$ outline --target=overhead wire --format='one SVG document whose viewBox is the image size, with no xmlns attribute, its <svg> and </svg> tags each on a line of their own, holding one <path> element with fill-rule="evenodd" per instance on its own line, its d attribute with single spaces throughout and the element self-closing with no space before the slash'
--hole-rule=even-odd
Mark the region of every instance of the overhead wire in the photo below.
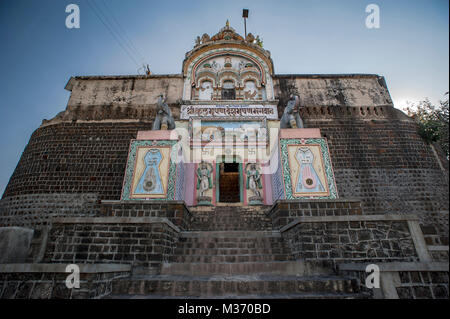
<svg viewBox="0 0 450 319">
<path fill-rule="evenodd" d="M 109 11 L 110 15 L 114 21 L 120 31 L 119 34 L 122 33 L 124 38 L 126 42 L 128 42 L 130 48 L 132 48 L 138 57 L 139 56 L 141 59 L 143 64 L 145 64 L 145 59 L 144 57 L 134 44 L 127 34 L 127 33 L 118 20 L 115 16 L 112 9 L 110 7 L 105 0 L 101 0 L 105 8 Z"/>
<path fill-rule="evenodd" d="M 133 51 L 126 47 L 127 45 L 126 43 L 122 43 L 123 39 L 119 39 L 114 30 L 108 24 L 106 21 L 106 17 L 102 18 L 103 13 L 99 7 L 94 3 L 96 2 L 91 2 L 91 0 L 87 0 L 88 5 L 89 5 L 94 13 L 101 22 L 106 28 L 120 46 L 124 51 L 136 65 L 140 69 L 140 65 L 137 61 L 132 52 Z"/>
</svg>

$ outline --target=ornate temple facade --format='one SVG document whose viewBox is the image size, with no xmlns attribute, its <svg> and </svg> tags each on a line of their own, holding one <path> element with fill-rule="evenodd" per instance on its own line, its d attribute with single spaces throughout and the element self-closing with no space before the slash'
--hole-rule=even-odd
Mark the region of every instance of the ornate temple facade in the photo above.
<svg viewBox="0 0 450 319">
<path fill-rule="evenodd" d="M 242 37 L 227 23 L 216 35 L 197 36 L 193 49 L 185 54 L 181 74 L 134 76 L 73 76 L 66 85 L 71 95 L 66 109 L 50 120 L 45 120 L 33 134 L 11 178 L 0 203 L 0 283 L 0 298 L 91 298 L 133 295 L 175 296 L 287 296 L 298 298 L 314 295 L 341 298 L 448 298 L 448 162 L 437 146 L 427 144 L 419 137 L 415 122 L 394 107 L 384 77 L 371 74 L 321 75 L 277 75 L 270 54 L 252 34 Z M 66 289 L 64 285 L 66 264 L 78 265 L 85 276 L 80 290 Z M 381 288 L 365 286 L 366 267 L 374 263 L 381 275 Z M 216 275 L 229 276 L 225 279 L 205 279 Z M 20 276 L 31 273 L 27 281 Z"/>
</svg>

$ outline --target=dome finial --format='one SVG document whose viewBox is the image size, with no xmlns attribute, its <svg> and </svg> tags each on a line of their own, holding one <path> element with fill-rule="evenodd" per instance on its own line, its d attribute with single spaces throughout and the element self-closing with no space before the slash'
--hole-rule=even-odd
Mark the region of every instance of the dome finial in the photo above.
<svg viewBox="0 0 450 319">
<path fill-rule="evenodd" d="M 226 22 L 226 27 L 229 28 L 230 26 L 228 18 Z"/>
</svg>

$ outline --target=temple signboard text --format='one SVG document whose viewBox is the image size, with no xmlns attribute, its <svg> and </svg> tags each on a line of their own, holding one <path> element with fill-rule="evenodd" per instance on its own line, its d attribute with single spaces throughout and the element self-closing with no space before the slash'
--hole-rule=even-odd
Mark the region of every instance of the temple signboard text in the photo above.
<svg viewBox="0 0 450 319">
<path fill-rule="evenodd" d="M 180 119 L 189 119 L 192 117 L 231 117 L 235 116 L 256 117 L 264 117 L 267 119 L 277 119 L 277 109 L 276 105 L 181 105 Z"/>
</svg>

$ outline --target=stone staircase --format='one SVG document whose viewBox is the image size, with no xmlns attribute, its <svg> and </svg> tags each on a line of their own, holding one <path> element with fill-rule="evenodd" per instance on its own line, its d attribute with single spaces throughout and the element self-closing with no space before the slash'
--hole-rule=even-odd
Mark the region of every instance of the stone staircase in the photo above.
<svg viewBox="0 0 450 319">
<path fill-rule="evenodd" d="M 290 251 L 285 245 L 279 233 L 266 231 L 194 231 L 192 232 L 185 232 L 181 234 L 178 245 L 173 256 L 170 264 L 163 265 L 161 273 L 171 275 L 217 275 L 254 274 L 259 272 L 268 273 L 271 269 L 266 269 L 268 265 L 283 261 L 293 260 Z"/>
<path fill-rule="evenodd" d="M 223 231 L 228 230 L 235 231 L 240 230 L 247 231 L 254 230 L 252 231 L 271 230 L 273 228 L 271 219 L 266 214 L 267 209 L 263 206 L 238 206 L 235 204 L 227 203 L 226 206 L 206 207 L 197 207 L 190 209 L 193 215 L 193 220 L 190 227 L 190 231 Z"/>
<path fill-rule="evenodd" d="M 222 207 L 193 209 L 192 230 L 181 233 L 173 255 L 168 263 L 162 265 L 160 274 L 135 276 L 113 282 L 113 291 L 109 298 L 362 298 L 354 279 L 335 276 L 332 270 L 317 263 L 294 260 L 290 250 L 278 231 L 272 230 L 270 221 L 261 207 L 240 207 L 231 205 Z"/>
<path fill-rule="evenodd" d="M 328 299 L 348 299 L 365 298 L 362 294 L 355 293 L 355 289 L 353 279 L 340 277 L 326 276 L 246 276 L 242 275 L 228 276 L 197 276 L 193 277 L 187 276 L 156 275 L 152 276 L 138 277 L 130 279 L 119 280 L 113 283 L 113 294 L 107 298 L 131 298 L 135 299 L 168 298 L 181 298 L 185 299 L 194 298 L 243 298 L 247 299 L 258 298 L 276 298 L 299 299 L 307 298 Z"/>
</svg>

